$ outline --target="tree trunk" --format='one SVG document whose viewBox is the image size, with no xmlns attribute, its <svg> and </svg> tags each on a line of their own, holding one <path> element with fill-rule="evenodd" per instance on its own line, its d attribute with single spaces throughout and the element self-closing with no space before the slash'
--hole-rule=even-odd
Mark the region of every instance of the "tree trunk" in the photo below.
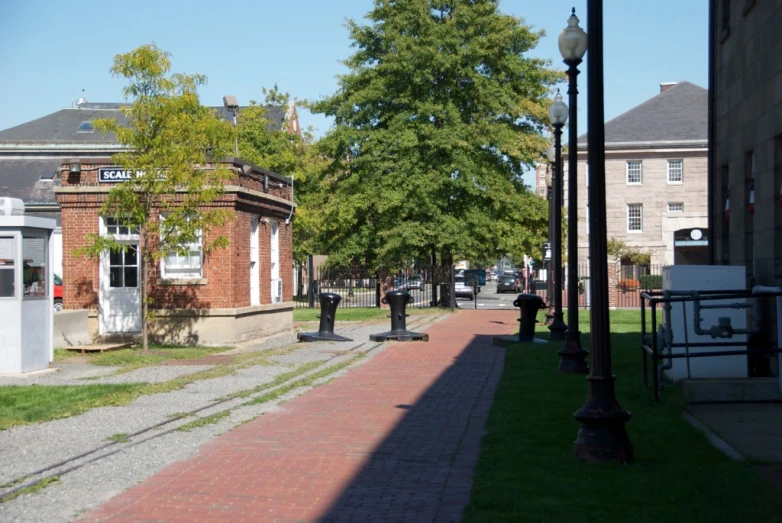
<svg viewBox="0 0 782 523">
<path fill-rule="evenodd" d="M 142 345 L 144 354 L 148 352 L 148 287 L 147 283 L 148 279 L 148 263 L 146 250 L 147 240 L 147 227 L 142 224 L 141 229 L 139 252 L 140 260 L 142 267 L 142 276 L 140 279 L 140 286 L 142 305 L 142 315 L 141 319 L 142 325 Z"/>
</svg>

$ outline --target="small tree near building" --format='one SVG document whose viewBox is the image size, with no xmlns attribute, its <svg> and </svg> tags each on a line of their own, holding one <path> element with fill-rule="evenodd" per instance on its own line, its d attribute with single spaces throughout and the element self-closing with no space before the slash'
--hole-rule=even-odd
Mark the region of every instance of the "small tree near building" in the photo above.
<svg viewBox="0 0 782 523">
<path fill-rule="evenodd" d="M 113 75 L 126 78 L 130 83 L 123 90 L 124 98 L 133 103 L 121 109 L 128 120 L 126 127 L 111 119 L 94 120 L 96 130 L 115 134 L 117 141 L 127 147 L 127 151 L 112 156 L 117 165 L 136 173 L 135 177 L 115 185 L 108 194 L 101 210 L 103 216 L 111 218 L 139 234 L 139 251 L 141 270 L 139 282 L 142 310 L 141 326 L 144 352 L 148 351 L 148 333 L 151 299 L 149 295 L 151 268 L 165 257 L 177 254 L 183 256 L 192 255 L 191 246 L 199 242 L 206 253 L 212 248 L 227 247 L 228 239 L 222 236 L 209 236 L 210 229 L 225 224 L 232 216 L 230 211 L 207 206 L 223 195 L 223 183 L 235 174 L 213 161 L 231 153 L 232 129 L 210 109 L 201 105 L 196 89 L 207 82 L 204 75 L 169 74 L 171 56 L 151 43 L 115 57 L 111 71 Z M 114 236 L 90 234 L 87 245 L 76 253 L 97 257 L 112 251 L 123 251 L 128 247 L 118 242 Z"/>
</svg>

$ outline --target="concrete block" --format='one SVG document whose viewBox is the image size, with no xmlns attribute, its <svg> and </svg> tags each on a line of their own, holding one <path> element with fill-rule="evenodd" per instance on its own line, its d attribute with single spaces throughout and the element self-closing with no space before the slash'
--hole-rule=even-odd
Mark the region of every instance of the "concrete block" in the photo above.
<svg viewBox="0 0 782 523">
<path fill-rule="evenodd" d="M 88 310 L 66 310 L 59 312 L 54 312 L 54 319 L 53 344 L 54 348 L 86 345 L 91 344 L 93 341 L 89 333 L 88 326 Z"/>
</svg>

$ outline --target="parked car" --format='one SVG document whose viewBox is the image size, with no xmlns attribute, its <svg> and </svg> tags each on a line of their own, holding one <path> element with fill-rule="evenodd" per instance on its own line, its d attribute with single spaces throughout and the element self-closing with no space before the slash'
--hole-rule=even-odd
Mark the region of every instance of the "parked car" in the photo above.
<svg viewBox="0 0 782 523">
<path fill-rule="evenodd" d="M 455 284 L 454 287 L 454 291 L 455 297 L 463 297 L 468 298 L 472 301 L 475 297 L 473 287 L 468 284 L 464 276 L 456 276 L 454 279 Z"/>
<path fill-rule="evenodd" d="M 521 287 L 518 280 L 514 275 L 510 274 L 505 274 L 500 276 L 497 283 L 497 293 L 512 292 L 517 293 L 521 292 Z"/>
<path fill-rule="evenodd" d="M 54 303 L 53 308 L 55 312 L 63 311 L 63 284 L 62 280 L 59 275 L 55 274 L 53 276 L 54 289 L 53 293 Z"/>
<path fill-rule="evenodd" d="M 412 289 L 423 290 L 424 288 L 424 283 L 423 278 L 419 275 L 414 275 L 407 279 L 406 288 L 412 290 Z"/>
</svg>

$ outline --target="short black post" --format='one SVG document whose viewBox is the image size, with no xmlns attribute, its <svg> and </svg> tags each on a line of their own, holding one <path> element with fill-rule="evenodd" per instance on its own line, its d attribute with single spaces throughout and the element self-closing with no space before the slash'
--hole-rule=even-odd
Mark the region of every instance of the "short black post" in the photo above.
<svg viewBox="0 0 782 523">
<path fill-rule="evenodd" d="M 537 323 L 537 314 L 539 310 L 546 307 L 541 297 L 535 294 L 519 294 L 515 301 L 514 299 L 513 305 L 520 308 L 520 325 L 518 341 L 523 342 L 534 341 L 535 326 Z"/>
<path fill-rule="evenodd" d="M 409 292 L 402 290 L 390 290 L 386 295 L 382 301 L 390 306 L 391 312 L 391 331 L 370 335 L 370 340 L 375 341 L 428 341 L 428 334 L 411 332 L 406 330 L 406 306 L 413 299 Z"/>
<path fill-rule="evenodd" d="M 315 304 L 315 273 L 314 269 L 313 256 L 309 254 L 308 259 L 307 271 L 308 283 L 308 292 L 307 290 L 308 298 L 308 308 L 314 308 Z"/>
<path fill-rule="evenodd" d="M 334 333 L 335 314 L 338 306 L 341 300 L 341 295 L 334 293 L 320 293 L 318 297 L 321 305 L 321 311 L 319 328 L 318 332 L 300 333 L 296 336 L 301 341 L 307 342 L 322 341 L 337 341 L 341 342 L 354 340 L 338 335 Z"/>
<path fill-rule="evenodd" d="M 537 317 L 538 311 L 547 308 L 542 298 L 535 294 L 530 294 L 522 293 L 514 300 L 513 305 L 520 308 L 520 317 L 517 321 L 520 323 L 518 335 L 507 335 L 495 336 L 493 339 L 493 345 L 505 347 L 520 342 L 526 342 L 545 343 L 544 340 L 535 337 L 535 327 L 538 322 Z"/>
</svg>

